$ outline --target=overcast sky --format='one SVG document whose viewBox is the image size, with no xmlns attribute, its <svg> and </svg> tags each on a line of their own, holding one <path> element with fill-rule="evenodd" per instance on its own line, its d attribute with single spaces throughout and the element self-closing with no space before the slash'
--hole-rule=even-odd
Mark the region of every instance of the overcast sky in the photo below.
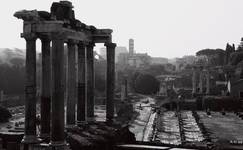
<svg viewBox="0 0 243 150">
<path fill-rule="evenodd" d="M 147 52 L 150 56 L 169 57 L 180 57 L 184 55 L 194 55 L 196 51 L 206 48 L 225 48 L 227 42 L 238 45 L 243 34 L 243 0 L 72 0 L 77 19 L 87 24 L 93 25 L 99 28 L 109 28 L 113 29 L 113 41 L 119 46 L 124 46 L 128 47 L 128 39 L 132 37 L 135 41 L 135 50 L 138 52 Z M 25 48 L 25 40 L 20 38 L 23 26 L 22 21 L 13 17 L 14 12 L 18 10 L 25 9 L 49 10 L 53 1 L 49 0 L 5 0 L 0 7 L 1 28 L 0 29 L 0 48 Z M 102 45 L 97 45 L 97 50 Z"/>
</svg>

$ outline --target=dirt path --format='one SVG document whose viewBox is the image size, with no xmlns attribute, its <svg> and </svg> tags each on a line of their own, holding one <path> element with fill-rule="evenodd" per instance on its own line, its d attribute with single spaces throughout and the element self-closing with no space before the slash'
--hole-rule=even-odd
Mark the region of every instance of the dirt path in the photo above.
<svg viewBox="0 0 243 150">
<path fill-rule="evenodd" d="M 137 141 L 149 141 L 149 137 L 151 136 L 152 129 L 152 125 L 155 117 L 155 113 L 152 113 L 152 109 L 151 105 L 155 104 L 155 100 L 153 98 L 149 97 L 144 97 L 134 104 L 134 108 L 137 113 L 138 111 L 138 115 L 135 120 L 133 120 L 130 124 L 130 131 L 134 133 Z"/>
</svg>

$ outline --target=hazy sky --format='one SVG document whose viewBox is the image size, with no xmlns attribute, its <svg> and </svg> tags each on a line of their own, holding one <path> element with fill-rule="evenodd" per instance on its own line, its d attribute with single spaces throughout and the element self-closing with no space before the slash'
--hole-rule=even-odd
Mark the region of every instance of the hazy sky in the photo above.
<svg viewBox="0 0 243 150">
<path fill-rule="evenodd" d="M 225 48 L 227 42 L 238 45 L 243 34 L 243 0 L 72 0 L 77 19 L 87 24 L 91 24 L 99 28 L 109 28 L 113 29 L 113 41 L 119 46 L 128 46 L 128 39 L 132 37 L 135 41 L 135 50 L 138 52 L 147 52 L 150 56 L 170 57 L 180 57 L 184 55 L 190 55 L 201 49 L 208 48 Z M 12 16 L 16 10 L 26 9 L 30 10 L 34 9 L 41 10 L 49 10 L 53 1 L 49 0 L 5 0 L 0 7 L 1 28 L 0 29 L 0 47 L 5 48 L 25 48 L 25 40 L 20 38 L 20 34 L 22 31 L 22 21 Z M 97 45 L 96 50 L 102 46 Z"/>
</svg>

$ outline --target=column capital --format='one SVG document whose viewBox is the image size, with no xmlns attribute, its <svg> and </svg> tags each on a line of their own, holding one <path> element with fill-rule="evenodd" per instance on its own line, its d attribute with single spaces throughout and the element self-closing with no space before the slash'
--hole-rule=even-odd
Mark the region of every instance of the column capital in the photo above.
<svg viewBox="0 0 243 150">
<path fill-rule="evenodd" d="M 111 42 L 103 44 L 107 47 L 115 48 L 116 47 L 116 43 L 109 43 Z"/>
<path fill-rule="evenodd" d="M 37 35 L 34 33 L 22 33 L 21 36 L 23 38 L 27 41 L 37 40 L 35 39 L 37 39 Z"/>
<path fill-rule="evenodd" d="M 72 39 L 68 39 L 67 43 L 72 45 L 76 45 L 80 43 L 78 42 L 80 41 Z"/>
<path fill-rule="evenodd" d="M 50 34 L 40 34 L 42 35 L 38 35 L 38 36 L 42 42 L 50 42 L 52 37 L 51 36 Z"/>
<path fill-rule="evenodd" d="M 83 41 L 80 41 L 77 43 L 78 47 L 85 47 L 86 44 L 87 46 L 87 43 Z"/>
<path fill-rule="evenodd" d="M 95 43 L 93 42 L 87 42 L 84 44 L 88 47 L 94 47 L 95 45 Z"/>
<path fill-rule="evenodd" d="M 63 32 L 56 32 L 51 34 L 51 39 L 54 40 L 64 40 L 65 38 L 65 36 Z"/>
<path fill-rule="evenodd" d="M 81 51 L 85 50 L 86 44 L 84 42 L 80 42 L 76 45 L 78 46 L 78 51 L 80 51 L 81 49 Z"/>
<path fill-rule="evenodd" d="M 80 46 L 85 46 L 89 45 L 89 42 L 85 41 L 79 41 L 78 44 Z"/>
</svg>

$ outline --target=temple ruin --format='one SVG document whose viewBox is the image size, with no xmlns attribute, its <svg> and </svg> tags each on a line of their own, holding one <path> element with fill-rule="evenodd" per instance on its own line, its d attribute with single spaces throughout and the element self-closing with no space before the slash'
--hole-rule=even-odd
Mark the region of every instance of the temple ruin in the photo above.
<svg viewBox="0 0 243 150">
<path fill-rule="evenodd" d="M 65 136 L 64 131 L 65 127 L 64 94 L 64 84 L 65 80 L 64 75 L 64 43 L 66 43 L 68 48 L 68 92 L 66 122 L 67 125 L 76 125 L 84 123 L 82 122 L 92 121 L 94 116 L 94 60 L 93 49 L 96 43 L 104 43 L 107 49 L 107 61 L 106 90 L 107 94 L 106 103 L 106 122 L 112 122 L 114 113 L 114 93 L 115 71 L 115 50 L 116 44 L 112 42 L 112 29 L 97 29 L 96 27 L 87 25 L 76 19 L 72 4 L 71 2 L 65 1 L 61 1 L 59 2 L 54 2 L 51 7 L 50 12 L 33 10 L 30 11 L 24 10 L 16 12 L 14 16 L 23 20 L 23 32 L 20 36 L 26 40 L 26 74 L 25 95 L 26 99 L 25 106 L 25 132 L 22 142 L 28 144 L 39 143 L 39 139 L 36 132 L 36 105 L 37 101 L 36 90 L 36 40 L 40 38 L 42 46 L 41 50 L 42 54 L 42 71 L 41 104 L 41 124 L 40 138 L 50 137 L 50 145 L 54 146 L 61 146 L 65 145 Z M 75 73 L 75 59 L 76 51 L 77 49 L 78 65 L 78 74 Z M 77 103 L 75 100 L 75 93 L 77 89 Z M 78 85 L 76 88 L 76 78 L 78 78 Z M 77 104 L 77 112 L 74 110 Z"/>
<path fill-rule="evenodd" d="M 204 88 L 206 89 L 205 94 L 208 95 L 210 94 L 210 68 L 207 66 L 194 65 L 192 69 L 192 94 L 203 94 L 204 92 Z"/>
</svg>

